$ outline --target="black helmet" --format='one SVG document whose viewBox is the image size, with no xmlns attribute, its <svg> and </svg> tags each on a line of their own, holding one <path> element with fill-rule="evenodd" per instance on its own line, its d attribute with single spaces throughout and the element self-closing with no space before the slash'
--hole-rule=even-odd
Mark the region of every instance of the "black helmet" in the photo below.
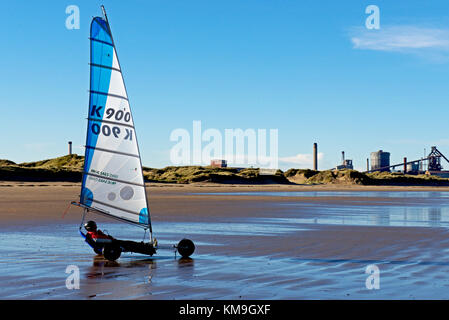
<svg viewBox="0 0 449 320">
<path fill-rule="evenodd" d="M 88 222 L 84 224 L 85 229 L 88 231 L 96 231 L 97 227 L 96 223 L 93 221 L 88 221 Z"/>
</svg>

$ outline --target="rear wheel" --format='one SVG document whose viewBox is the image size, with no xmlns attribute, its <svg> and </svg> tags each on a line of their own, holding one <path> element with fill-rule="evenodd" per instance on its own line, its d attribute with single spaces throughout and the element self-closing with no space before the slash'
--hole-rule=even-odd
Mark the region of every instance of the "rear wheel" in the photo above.
<svg viewBox="0 0 449 320">
<path fill-rule="evenodd" d="M 103 254 L 104 258 L 108 260 L 113 261 L 117 260 L 120 256 L 122 251 L 120 247 L 118 245 L 110 244 L 106 244 L 103 249 Z"/>
<path fill-rule="evenodd" d="M 191 255 L 192 255 L 195 249 L 195 245 L 194 244 L 191 240 L 187 239 L 183 239 L 178 243 L 177 248 L 177 249 L 179 253 L 183 258 L 187 258 Z"/>
</svg>

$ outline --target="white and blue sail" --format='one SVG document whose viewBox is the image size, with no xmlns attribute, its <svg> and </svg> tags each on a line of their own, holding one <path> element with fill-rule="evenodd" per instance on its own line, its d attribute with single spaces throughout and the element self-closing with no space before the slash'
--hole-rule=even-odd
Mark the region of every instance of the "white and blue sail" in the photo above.
<svg viewBox="0 0 449 320">
<path fill-rule="evenodd" d="M 80 203 L 84 206 L 115 218 L 140 225 L 151 230 L 151 226 L 140 156 L 133 119 L 123 78 L 114 43 L 106 14 L 104 18 L 96 17 L 92 20 L 90 39 L 91 48 L 90 79 L 90 93 L 85 158 Z"/>
</svg>

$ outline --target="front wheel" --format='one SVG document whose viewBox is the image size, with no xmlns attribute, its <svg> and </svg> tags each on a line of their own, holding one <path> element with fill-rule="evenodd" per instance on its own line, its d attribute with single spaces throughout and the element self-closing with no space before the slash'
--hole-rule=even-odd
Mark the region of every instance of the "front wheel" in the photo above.
<svg viewBox="0 0 449 320">
<path fill-rule="evenodd" d="M 179 253 L 183 258 L 187 258 L 191 255 L 192 255 L 195 249 L 195 245 L 194 244 L 191 240 L 187 239 L 183 239 L 178 243 L 177 248 L 177 249 Z"/>
<path fill-rule="evenodd" d="M 108 260 L 113 261 L 117 260 L 120 256 L 122 251 L 120 247 L 116 245 L 112 244 L 106 244 L 103 249 L 103 254 L 104 258 Z"/>
</svg>

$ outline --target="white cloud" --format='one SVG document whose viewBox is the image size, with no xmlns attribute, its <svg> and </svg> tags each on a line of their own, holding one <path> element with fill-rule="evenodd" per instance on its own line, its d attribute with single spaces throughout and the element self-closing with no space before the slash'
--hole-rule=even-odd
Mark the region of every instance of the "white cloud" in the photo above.
<svg viewBox="0 0 449 320">
<path fill-rule="evenodd" d="M 412 26 L 411 25 L 393 26 L 383 26 L 378 30 L 370 30 L 360 27 L 351 29 L 351 41 L 355 49 L 383 51 L 409 53 L 421 55 L 425 53 L 430 54 L 432 58 L 444 56 L 449 58 L 449 29 Z"/>
</svg>

